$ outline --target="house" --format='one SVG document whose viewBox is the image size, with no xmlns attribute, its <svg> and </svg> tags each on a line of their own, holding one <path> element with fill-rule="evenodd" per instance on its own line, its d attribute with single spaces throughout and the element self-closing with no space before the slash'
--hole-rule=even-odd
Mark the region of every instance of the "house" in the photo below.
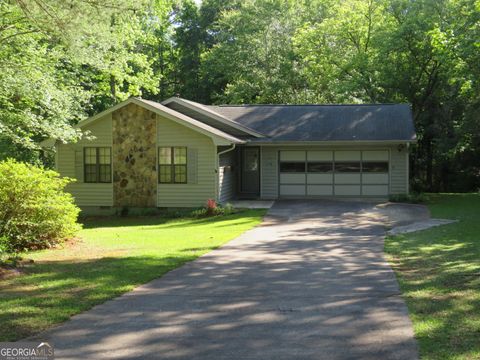
<svg viewBox="0 0 480 360">
<path fill-rule="evenodd" d="M 76 178 L 76 182 L 67 187 L 83 211 L 107 212 L 124 208 L 199 207 L 211 198 L 223 203 L 235 198 L 262 199 L 338 197 L 387 197 L 391 194 L 407 194 L 409 190 L 409 146 L 416 141 L 410 106 L 405 104 L 343 105 L 233 105 L 207 106 L 180 98 L 174 97 L 160 103 L 138 98 L 131 98 L 78 124 L 79 128 L 90 133 L 95 138 L 86 137 L 76 143 L 66 144 L 56 142 L 56 167 L 61 175 Z"/>
</svg>

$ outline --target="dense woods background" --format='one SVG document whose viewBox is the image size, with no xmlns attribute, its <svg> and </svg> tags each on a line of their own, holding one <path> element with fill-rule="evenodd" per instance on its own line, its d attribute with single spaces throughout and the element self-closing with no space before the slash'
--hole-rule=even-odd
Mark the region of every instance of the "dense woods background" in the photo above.
<svg viewBox="0 0 480 360">
<path fill-rule="evenodd" d="M 133 95 L 159 101 L 176 94 L 203 103 L 351 103 L 411 102 L 419 140 L 411 158 L 413 188 L 420 191 L 477 191 L 480 186 L 480 0 L 203 0 L 200 5 L 191 0 L 0 0 L 0 158 L 12 157 L 33 163 L 50 162 L 51 158 L 38 150 L 38 141 L 50 137 L 72 142 L 81 135 L 71 127 L 76 122 Z"/>
</svg>

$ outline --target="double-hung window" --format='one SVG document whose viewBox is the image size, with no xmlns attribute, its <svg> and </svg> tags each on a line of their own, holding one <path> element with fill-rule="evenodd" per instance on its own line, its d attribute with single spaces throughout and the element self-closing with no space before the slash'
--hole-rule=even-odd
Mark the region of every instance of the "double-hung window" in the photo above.
<svg viewBox="0 0 480 360">
<path fill-rule="evenodd" d="M 111 183 L 111 147 L 84 147 L 84 183 Z"/>
<path fill-rule="evenodd" d="M 158 179 L 159 183 L 174 183 L 178 184 L 187 183 L 187 147 L 160 147 L 158 151 Z"/>
</svg>

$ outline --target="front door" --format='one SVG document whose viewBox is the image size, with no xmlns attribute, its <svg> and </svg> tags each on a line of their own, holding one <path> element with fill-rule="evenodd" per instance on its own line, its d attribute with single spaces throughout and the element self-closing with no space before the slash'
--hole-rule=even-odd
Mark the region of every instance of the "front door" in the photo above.
<svg viewBox="0 0 480 360">
<path fill-rule="evenodd" d="M 246 147 L 242 148 L 241 155 L 242 160 L 241 162 L 242 166 L 241 177 L 241 193 L 248 195 L 257 196 L 259 195 L 260 181 L 260 155 L 258 147 Z"/>
</svg>

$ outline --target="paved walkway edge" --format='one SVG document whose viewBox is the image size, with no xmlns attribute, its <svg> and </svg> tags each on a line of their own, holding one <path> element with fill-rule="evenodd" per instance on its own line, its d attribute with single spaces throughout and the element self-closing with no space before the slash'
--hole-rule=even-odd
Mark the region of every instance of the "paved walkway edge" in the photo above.
<svg viewBox="0 0 480 360">
<path fill-rule="evenodd" d="M 424 230 L 431 228 L 458 222 L 458 220 L 444 219 L 429 219 L 429 220 L 417 222 L 408 225 L 400 226 L 395 227 L 387 232 L 387 235 L 395 235 L 409 233 Z"/>
</svg>

